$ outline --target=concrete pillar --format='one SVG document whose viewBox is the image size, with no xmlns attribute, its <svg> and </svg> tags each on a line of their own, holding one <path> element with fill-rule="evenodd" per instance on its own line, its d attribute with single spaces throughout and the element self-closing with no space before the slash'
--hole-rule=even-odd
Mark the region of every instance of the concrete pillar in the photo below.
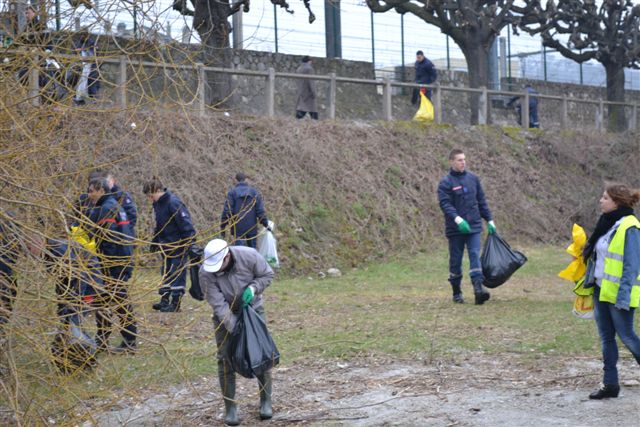
<svg viewBox="0 0 640 427">
<path fill-rule="evenodd" d="M 388 121 L 392 121 L 392 88 L 390 79 L 387 77 L 384 78 L 383 95 L 383 119 Z"/>
<path fill-rule="evenodd" d="M 266 113 L 268 117 L 275 117 L 275 68 L 268 68 L 268 75 L 266 79 L 266 88 L 265 92 L 266 102 Z"/>
<path fill-rule="evenodd" d="M 336 98 L 337 90 L 336 73 L 332 72 L 329 77 L 331 77 L 329 91 L 329 118 L 333 120 L 336 115 Z"/>
</svg>

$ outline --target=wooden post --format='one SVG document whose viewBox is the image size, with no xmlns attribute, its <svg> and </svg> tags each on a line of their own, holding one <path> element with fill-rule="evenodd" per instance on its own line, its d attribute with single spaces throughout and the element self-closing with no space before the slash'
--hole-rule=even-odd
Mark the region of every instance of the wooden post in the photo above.
<svg viewBox="0 0 640 427">
<path fill-rule="evenodd" d="M 604 129 L 604 124 L 603 126 L 604 118 L 604 104 L 603 100 L 600 100 L 598 104 L 597 110 L 596 113 L 596 128 L 597 130 L 602 132 Z"/>
<path fill-rule="evenodd" d="M 561 125 L 563 129 L 567 129 L 569 124 L 568 117 L 568 103 L 567 98 L 563 96 L 562 100 L 561 113 Z"/>
<path fill-rule="evenodd" d="M 637 113 L 638 108 L 637 104 L 634 104 L 632 108 L 632 114 L 630 122 L 630 130 L 635 131 L 637 130 Z"/>
<path fill-rule="evenodd" d="M 522 128 L 525 129 L 529 129 L 530 124 L 529 119 L 529 97 L 530 99 L 529 92 L 525 89 L 523 100 L 521 104 L 521 116 Z"/>
<path fill-rule="evenodd" d="M 205 85 L 206 79 L 205 71 L 203 63 L 197 63 L 198 83 L 198 111 L 201 116 L 205 116 L 206 100 L 206 89 Z"/>
<path fill-rule="evenodd" d="M 435 122 L 439 124 L 443 122 L 442 111 L 442 90 L 439 83 L 436 83 L 434 93 L 434 108 Z"/>
<path fill-rule="evenodd" d="M 392 88 L 390 79 L 387 77 L 384 78 L 383 95 L 383 119 L 387 121 L 392 121 Z"/>
<path fill-rule="evenodd" d="M 268 75 L 266 79 L 266 89 L 265 93 L 266 101 L 266 113 L 268 117 L 275 117 L 275 68 L 268 68 Z"/>
<path fill-rule="evenodd" d="M 336 101 L 337 89 L 336 74 L 337 73 L 333 72 L 329 74 L 331 79 L 330 81 L 329 100 L 329 119 L 334 120 L 336 116 Z"/>
<path fill-rule="evenodd" d="M 32 105 L 36 107 L 40 105 L 40 99 L 39 76 L 39 70 L 37 64 L 39 64 L 39 56 L 35 54 L 34 58 L 34 62 L 30 65 L 33 65 L 29 72 L 28 80 L 29 88 L 29 97 L 31 100 Z"/>
<path fill-rule="evenodd" d="M 117 88 L 117 102 L 122 110 L 126 110 L 127 106 L 127 57 L 123 55 L 124 56 L 120 56 L 119 63 L 118 85 Z"/>
<path fill-rule="evenodd" d="M 481 125 L 486 125 L 488 122 L 488 96 L 487 87 L 481 87 L 482 91 L 480 98 L 479 106 L 479 110 L 478 123 Z"/>
</svg>

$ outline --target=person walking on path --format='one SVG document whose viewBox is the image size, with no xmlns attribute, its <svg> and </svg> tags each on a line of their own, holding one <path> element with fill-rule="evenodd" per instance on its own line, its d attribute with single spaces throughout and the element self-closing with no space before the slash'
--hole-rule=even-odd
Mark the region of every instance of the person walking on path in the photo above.
<svg viewBox="0 0 640 427">
<path fill-rule="evenodd" d="M 454 303 L 464 303 L 461 287 L 462 276 L 462 260 L 465 247 L 467 248 L 470 264 L 470 274 L 475 296 L 475 304 L 480 305 L 489 300 L 490 294 L 483 285 L 484 279 L 480 259 L 482 219 L 487 220 L 489 234 L 495 233 L 496 229 L 480 180 L 477 176 L 466 170 L 466 158 L 462 149 L 453 149 L 449 154 L 450 172 L 440 182 L 438 188 L 438 199 L 445 218 L 445 234 L 448 240 L 449 250 L 449 281 L 452 287 Z"/>
<path fill-rule="evenodd" d="M 218 373 L 225 405 L 224 423 L 228 425 L 239 425 L 235 395 L 235 373 L 225 358 L 229 341 L 242 310 L 247 305 L 251 305 L 258 315 L 266 322 L 262 294 L 274 279 L 274 273 L 263 257 L 255 249 L 247 247 L 230 247 L 223 239 L 214 239 L 207 244 L 204 251 L 204 260 L 199 273 L 200 282 L 205 298 L 213 309 L 213 319 L 217 349 Z M 271 400 L 272 384 L 271 370 L 257 376 L 260 396 L 260 419 L 271 419 L 273 413 Z"/>
<path fill-rule="evenodd" d="M 186 288 L 186 278 L 189 261 L 189 251 L 194 242 L 196 231 L 193 225 L 189 211 L 179 197 L 167 190 L 157 177 L 154 177 L 143 185 L 143 192 L 153 204 L 156 222 L 151 248 L 152 252 L 160 250 L 163 257 L 163 264 L 161 270 L 163 282 L 159 290 L 161 301 L 153 305 L 153 309 L 163 312 L 177 312 L 180 308 L 180 304 Z"/>
<path fill-rule="evenodd" d="M 296 119 L 302 119 L 308 113 L 311 118 L 318 121 L 317 99 L 314 80 L 305 78 L 306 79 L 299 79 L 299 86 L 297 103 L 296 108 Z M 297 74 L 311 75 L 315 74 L 312 64 L 312 61 L 309 56 L 304 56 L 301 64 L 296 71 Z"/>
<path fill-rule="evenodd" d="M 415 82 L 419 84 L 426 85 L 433 84 L 437 79 L 437 71 L 433 63 L 429 59 L 425 57 L 423 51 L 419 50 L 416 54 L 415 71 Z M 430 101 L 432 98 L 432 89 L 422 87 L 413 90 L 412 97 L 412 104 L 417 105 L 420 100 L 419 92 L 423 93 Z"/>
<path fill-rule="evenodd" d="M 256 249 L 257 227 L 258 223 L 262 224 L 265 228 L 269 229 L 269 221 L 266 214 L 262 197 L 259 191 L 246 182 L 247 177 L 244 173 L 236 173 L 236 185 L 228 192 L 221 218 L 221 223 L 222 237 L 224 238 L 228 230 L 235 246 L 248 246 Z"/>
<path fill-rule="evenodd" d="M 587 271 L 584 283 L 585 288 L 593 287 L 594 292 L 595 318 L 600 336 L 604 367 L 603 386 L 589 395 L 589 399 L 616 398 L 620 390 L 617 366 L 618 356 L 617 335 L 640 365 L 640 339 L 634 330 L 634 316 L 636 309 L 640 304 L 640 222 L 632 209 L 640 200 L 640 190 L 634 190 L 624 184 L 613 184 L 607 186 L 599 202 L 602 214 L 598 220 L 594 231 L 588 240 L 583 252 L 583 257 L 587 264 Z"/>
</svg>

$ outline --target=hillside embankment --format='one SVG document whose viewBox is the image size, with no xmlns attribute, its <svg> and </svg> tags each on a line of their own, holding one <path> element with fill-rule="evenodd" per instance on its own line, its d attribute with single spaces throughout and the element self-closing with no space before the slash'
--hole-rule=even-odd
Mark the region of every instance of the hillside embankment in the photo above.
<svg viewBox="0 0 640 427">
<path fill-rule="evenodd" d="M 604 179 L 621 180 L 639 186 L 640 140 L 637 135 L 618 135 L 583 133 L 524 132 L 516 128 L 484 127 L 458 128 L 402 122 L 385 124 L 257 119 L 219 116 L 199 119 L 166 113 L 129 113 L 78 112 L 30 117 L 18 126 L 15 117 L 5 125 L 3 172 L 5 183 L 2 196 L 8 199 L 68 209 L 86 183 L 87 172 L 95 167 L 112 168 L 124 188 L 132 192 L 140 207 L 140 238 L 147 241 L 154 222 L 149 202 L 142 195 L 142 181 L 157 174 L 169 189 L 180 195 L 191 211 L 203 242 L 219 233 L 219 219 L 224 199 L 237 171 L 247 172 L 253 184 L 262 191 L 269 217 L 275 221 L 284 270 L 293 273 L 334 266 L 347 267 L 395 253 L 425 250 L 443 241 L 443 221 L 436 194 L 437 181 L 448 171 L 447 155 L 454 146 L 466 150 L 469 170 L 480 175 L 499 230 L 509 241 L 532 243 L 567 242 L 573 221 L 592 228 Z M 12 209 L 28 209 L 23 205 L 14 205 Z"/>
</svg>

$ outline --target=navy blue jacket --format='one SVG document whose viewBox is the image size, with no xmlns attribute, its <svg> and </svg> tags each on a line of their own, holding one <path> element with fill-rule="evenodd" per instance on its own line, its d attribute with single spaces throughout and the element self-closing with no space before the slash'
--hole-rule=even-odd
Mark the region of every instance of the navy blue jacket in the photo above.
<svg viewBox="0 0 640 427">
<path fill-rule="evenodd" d="M 89 219 L 94 225 L 87 230 L 91 238 L 96 241 L 97 250 L 102 256 L 116 258 L 119 265 L 128 265 L 131 261 L 133 253 L 133 232 L 127 216 L 124 210 L 119 204 L 112 194 L 106 194 L 89 210 Z"/>
<path fill-rule="evenodd" d="M 243 239 L 257 236 L 257 226 L 258 222 L 267 227 L 268 221 L 265 211 L 262 198 L 258 190 L 250 186 L 245 182 L 240 182 L 228 192 L 221 218 L 221 226 L 222 230 L 226 230 L 228 226 L 231 226 L 231 233 L 237 238 Z"/>
<path fill-rule="evenodd" d="M 13 266 L 16 264 L 18 256 L 18 238 L 11 230 L 10 226 L 1 222 L 0 223 L 0 272 L 10 278 L 13 276 Z"/>
<path fill-rule="evenodd" d="M 437 72 L 435 66 L 429 59 L 425 58 L 421 62 L 415 61 L 415 79 L 416 83 L 426 84 L 430 84 L 435 82 L 437 78 Z"/>
<path fill-rule="evenodd" d="M 454 220 L 458 215 L 468 222 L 471 228 L 471 233 L 478 233 L 482 231 L 482 219 L 488 221 L 492 221 L 492 215 L 485 198 L 485 195 L 478 177 L 472 173 L 466 171 L 461 173 L 453 170 L 440 181 L 438 188 L 438 194 L 439 204 L 444 214 L 446 227 L 445 231 L 446 237 L 463 234 L 459 231 Z"/>
<path fill-rule="evenodd" d="M 183 202 L 175 195 L 169 191 L 165 190 L 165 192 L 153 205 L 156 221 L 156 225 L 154 233 L 153 242 L 160 244 L 174 244 L 176 248 L 165 248 L 165 253 L 173 255 L 179 252 L 183 252 L 187 251 L 193 242 L 196 232 L 189 211 Z"/>
<path fill-rule="evenodd" d="M 66 291 L 74 296 L 84 296 L 95 295 L 98 289 L 102 288 L 103 282 L 102 277 L 103 273 L 98 259 L 79 244 L 65 240 L 52 239 L 48 239 L 45 252 L 45 264 L 48 270 L 60 274 L 57 278 L 58 282 L 58 286 L 62 286 Z M 57 268 L 61 263 L 63 268 Z"/>
<path fill-rule="evenodd" d="M 135 228 L 137 221 L 137 208 L 135 203 L 129 192 L 123 190 L 116 184 L 111 188 L 111 192 L 124 210 L 130 223 L 132 229 L 136 229 Z"/>
</svg>

